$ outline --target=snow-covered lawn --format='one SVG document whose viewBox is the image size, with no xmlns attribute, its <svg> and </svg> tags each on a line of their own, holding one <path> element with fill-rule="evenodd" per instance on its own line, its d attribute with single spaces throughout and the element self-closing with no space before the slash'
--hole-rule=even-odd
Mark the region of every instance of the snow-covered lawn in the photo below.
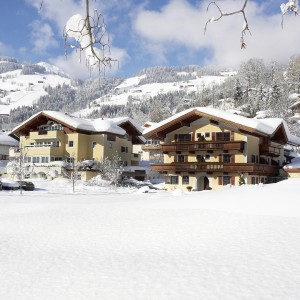
<svg viewBox="0 0 300 300">
<path fill-rule="evenodd" d="M 19 191 L 0 191 L 0 300 L 59 300 L 150 299 L 249 300 L 298 300 L 300 295 L 300 181 L 290 179 L 277 184 L 228 188 L 221 191 L 209 191 L 188 193 L 157 191 L 151 190 L 147 193 L 126 189 L 113 190 L 102 187 L 77 186 L 75 194 L 71 193 L 71 186 L 61 181 L 36 181 L 37 190 L 19 195 Z"/>
</svg>

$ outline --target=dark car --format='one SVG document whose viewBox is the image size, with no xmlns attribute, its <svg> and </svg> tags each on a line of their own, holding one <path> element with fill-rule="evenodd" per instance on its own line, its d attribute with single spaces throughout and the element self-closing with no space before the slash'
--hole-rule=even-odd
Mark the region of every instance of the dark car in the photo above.
<svg viewBox="0 0 300 300">
<path fill-rule="evenodd" d="M 16 181 L 19 183 L 20 187 L 21 188 L 26 191 L 32 191 L 36 188 L 35 187 L 33 183 L 28 181 Z"/>
<path fill-rule="evenodd" d="M 0 180 L 0 192 L 2 189 L 2 182 Z"/>
</svg>

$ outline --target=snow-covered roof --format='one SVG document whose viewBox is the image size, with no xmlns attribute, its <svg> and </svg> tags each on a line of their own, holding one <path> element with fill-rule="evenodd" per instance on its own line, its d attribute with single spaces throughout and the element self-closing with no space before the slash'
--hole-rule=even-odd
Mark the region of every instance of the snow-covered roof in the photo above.
<svg viewBox="0 0 300 300">
<path fill-rule="evenodd" d="M 9 136 L 7 132 L 4 132 L 0 131 L 0 145 L 11 146 L 18 146 L 19 144 L 19 142 L 13 138 Z"/>
<path fill-rule="evenodd" d="M 94 132 L 107 132 L 120 135 L 125 135 L 126 131 L 118 125 L 128 121 L 133 125 L 140 134 L 142 134 L 142 128 L 138 125 L 130 118 L 108 118 L 86 119 L 77 117 L 70 114 L 56 111 L 42 111 L 32 116 L 21 124 L 14 128 L 12 132 L 17 132 L 27 124 L 36 119 L 38 116 L 43 115 L 58 122 L 71 127 L 71 128 L 85 131 Z"/>
<path fill-rule="evenodd" d="M 197 107 L 185 110 L 150 127 L 145 129 L 144 132 L 145 135 L 152 132 L 157 130 L 161 127 L 166 125 L 171 122 L 179 118 L 192 113 L 196 115 L 216 118 L 218 121 L 226 123 L 233 125 L 234 124 L 238 127 L 242 127 L 250 129 L 258 133 L 271 136 L 276 133 L 277 129 L 281 126 L 284 127 L 288 142 L 295 144 L 300 144 L 300 139 L 294 136 L 290 135 L 289 130 L 284 120 L 280 118 L 274 118 L 258 119 L 248 118 L 228 112 L 209 107 Z"/>
</svg>

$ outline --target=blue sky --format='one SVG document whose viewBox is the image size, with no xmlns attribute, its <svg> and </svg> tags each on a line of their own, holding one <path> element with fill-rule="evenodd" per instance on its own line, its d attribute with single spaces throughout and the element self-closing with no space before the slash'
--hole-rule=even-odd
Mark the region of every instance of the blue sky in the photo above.
<svg viewBox="0 0 300 300">
<path fill-rule="evenodd" d="M 235 68 L 242 62 L 252 57 L 263 58 L 266 62 L 275 60 L 281 63 L 288 63 L 290 56 L 294 54 L 300 53 L 300 35 L 298 30 L 300 18 L 288 14 L 284 19 L 284 29 L 281 28 L 281 16 L 279 7 L 282 1 L 276 0 L 254 1 L 250 0 L 246 11 L 251 33 L 246 36 L 247 50 L 240 50 L 240 38 L 243 21 L 240 16 L 224 18 L 218 22 L 210 23 L 206 35 L 202 34 L 205 23 L 210 17 L 218 16 L 217 10 L 213 7 L 206 13 L 208 1 L 190 0 L 113 0 L 107 1 L 91 0 L 92 9 L 95 8 L 105 16 L 107 28 L 111 38 L 111 56 L 118 58 L 119 62 L 119 68 L 114 68 L 110 73 L 119 76 L 132 76 L 138 73 L 143 68 L 160 65 L 167 66 L 175 66 L 195 64 L 203 66 L 208 65 L 214 65 Z M 33 63 L 44 61 L 57 65 L 75 77 L 87 77 L 88 73 L 84 62 L 79 63 L 79 54 L 69 49 L 67 60 L 64 55 L 64 41 L 62 35 L 64 26 L 70 17 L 77 13 L 84 13 L 84 0 L 44 0 L 43 7 L 39 10 L 41 0 L 14 0 L 3 2 L 1 6 L 0 31 L 0 54 L 15 57 L 21 61 L 28 61 Z M 242 1 L 230 0 L 218 1 L 223 10 L 229 11 L 240 8 Z"/>
</svg>

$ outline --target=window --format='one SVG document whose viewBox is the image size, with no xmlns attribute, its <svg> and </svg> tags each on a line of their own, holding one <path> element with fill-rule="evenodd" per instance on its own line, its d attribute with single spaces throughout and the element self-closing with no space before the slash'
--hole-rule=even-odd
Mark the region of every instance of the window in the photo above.
<svg viewBox="0 0 300 300">
<path fill-rule="evenodd" d="M 31 163 L 32 159 L 32 157 L 28 156 L 26 158 L 26 162 L 29 163 Z"/>
<path fill-rule="evenodd" d="M 121 146 L 121 152 L 124 153 L 128 153 L 128 147 L 127 146 L 125 147 L 126 146 Z"/>
<path fill-rule="evenodd" d="M 183 155 L 178 155 L 177 160 L 177 162 L 182 162 L 180 163 L 185 162 L 185 156 Z"/>
<path fill-rule="evenodd" d="M 183 177 L 182 175 L 182 184 L 189 184 L 189 176 L 188 175 L 184 175 Z"/>
<path fill-rule="evenodd" d="M 251 163 L 258 163 L 258 156 L 256 155 L 251 155 Z"/>
<path fill-rule="evenodd" d="M 116 141 L 116 136 L 111 134 L 107 134 L 107 141 Z"/>
<path fill-rule="evenodd" d="M 32 162 L 35 163 L 39 163 L 40 161 L 40 157 L 32 157 Z"/>
<path fill-rule="evenodd" d="M 231 154 L 224 154 L 223 157 L 223 162 L 226 163 L 230 163 L 231 161 Z"/>
<path fill-rule="evenodd" d="M 231 176 L 223 176 L 223 186 L 231 184 Z"/>
<path fill-rule="evenodd" d="M 48 163 L 49 162 L 49 158 L 47 157 L 41 157 L 41 162 L 44 163 Z"/>
<path fill-rule="evenodd" d="M 206 132 L 205 135 L 206 138 L 209 138 L 210 136 L 210 132 Z"/>
<path fill-rule="evenodd" d="M 216 135 L 216 140 L 219 141 L 230 141 L 230 132 L 217 132 Z"/>
<path fill-rule="evenodd" d="M 210 159 L 210 155 L 205 155 L 205 160 L 209 160 Z"/>
<path fill-rule="evenodd" d="M 97 144 L 94 140 L 92 143 L 92 148 L 95 148 Z"/>
<path fill-rule="evenodd" d="M 200 141 L 204 141 L 205 139 L 205 134 L 203 133 L 197 133 L 197 140 Z"/>
<path fill-rule="evenodd" d="M 258 177 L 253 177 L 255 176 L 251 177 L 251 184 L 254 184 L 252 185 L 257 184 L 258 184 L 259 180 L 258 181 Z"/>
<path fill-rule="evenodd" d="M 177 140 L 178 142 L 182 142 L 191 141 L 191 135 L 189 134 L 178 134 L 177 136 Z"/>
<path fill-rule="evenodd" d="M 69 147 L 73 147 L 74 146 L 74 142 L 72 140 L 68 142 L 68 145 Z"/>
<path fill-rule="evenodd" d="M 168 184 L 178 184 L 178 176 L 166 176 L 165 179 L 165 183 Z"/>
</svg>

